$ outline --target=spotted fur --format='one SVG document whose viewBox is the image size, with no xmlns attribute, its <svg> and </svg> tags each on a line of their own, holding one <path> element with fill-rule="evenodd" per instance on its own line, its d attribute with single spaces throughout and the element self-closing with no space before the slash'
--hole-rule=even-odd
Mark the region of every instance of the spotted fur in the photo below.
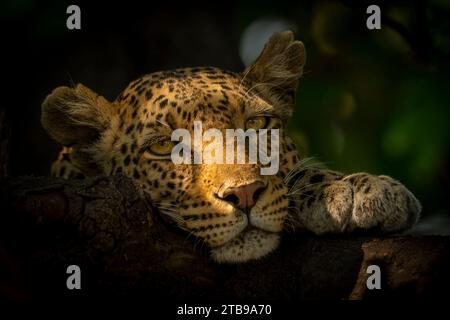
<svg viewBox="0 0 450 320">
<path fill-rule="evenodd" d="M 219 262 L 243 262 L 263 257 L 278 246 L 280 233 L 287 223 L 294 223 L 295 229 L 307 229 L 319 234 L 330 232 L 345 232 L 376 227 L 389 231 L 397 231 L 409 227 L 416 222 L 420 211 L 420 205 L 414 196 L 400 183 L 386 176 L 379 177 L 361 173 L 347 176 L 332 171 L 305 166 L 299 159 L 296 147 L 285 132 L 285 126 L 293 111 L 294 95 L 306 58 L 303 43 L 293 40 L 292 32 L 282 32 L 272 36 L 258 59 L 240 74 L 211 67 L 179 69 L 148 74 L 134 81 L 111 103 L 80 84 L 74 88 L 58 87 L 44 100 L 41 122 L 50 135 L 65 147 L 52 167 L 52 174 L 68 178 L 102 174 L 111 175 L 121 172 L 133 179 L 151 198 L 162 214 L 210 247 L 212 257 Z M 274 176 L 261 176 L 259 164 L 224 164 L 174 165 L 168 156 L 156 156 L 148 151 L 148 146 L 162 137 L 169 137 L 174 129 L 183 128 L 193 132 L 193 121 L 202 121 L 203 129 L 214 128 L 223 131 L 228 128 L 245 128 L 246 119 L 262 115 L 269 119 L 267 129 L 276 128 L 280 130 L 280 171 Z M 250 184 L 257 181 L 262 182 L 265 186 L 250 210 L 244 211 L 219 195 L 226 189 Z M 295 210 L 289 211 L 290 201 Z"/>
</svg>

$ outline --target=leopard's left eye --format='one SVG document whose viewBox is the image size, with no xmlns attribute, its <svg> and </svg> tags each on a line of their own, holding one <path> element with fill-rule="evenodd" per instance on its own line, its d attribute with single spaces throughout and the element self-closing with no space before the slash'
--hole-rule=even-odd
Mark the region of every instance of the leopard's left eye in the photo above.
<svg viewBox="0 0 450 320">
<path fill-rule="evenodd" d="M 159 156 L 162 156 L 170 154 L 175 144 L 172 141 L 168 140 L 164 140 L 151 144 L 148 148 L 148 150 L 152 153 Z"/>
<path fill-rule="evenodd" d="M 260 117 L 255 117 L 248 120 L 247 119 L 246 125 L 246 129 L 256 129 L 254 130 L 265 128 L 268 122 L 267 117 L 263 116 L 258 116 Z"/>
</svg>

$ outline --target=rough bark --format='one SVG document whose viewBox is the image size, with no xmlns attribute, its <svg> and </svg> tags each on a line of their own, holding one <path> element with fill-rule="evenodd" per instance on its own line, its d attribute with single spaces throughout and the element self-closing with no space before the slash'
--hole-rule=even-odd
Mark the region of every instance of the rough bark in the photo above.
<svg viewBox="0 0 450 320">
<path fill-rule="evenodd" d="M 2 183 L 1 245 L 0 258 L 6 270 L 0 293 L 10 298 L 21 299 L 72 294 L 66 289 L 67 265 L 75 264 L 81 266 L 83 294 L 132 295 L 144 293 L 148 296 L 157 295 L 160 299 L 182 300 L 199 298 L 203 300 L 246 299 L 262 299 L 270 301 L 287 301 L 305 299 L 357 299 L 375 297 L 437 296 L 449 283 L 449 238 L 435 236 L 423 237 L 401 236 L 382 237 L 364 236 L 338 236 L 316 237 L 309 235 L 284 235 L 281 248 L 261 261 L 238 265 L 217 265 L 208 259 L 207 249 L 195 248 L 192 241 L 162 220 L 152 207 L 148 199 L 143 198 L 133 184 L 123 175 L 111 177 L 96 177 L 80 180 L 66 180 L 44 177 L 31 177 L 9 178 Z M 366 286 L 366 267 L 372 264 L 380 266 L 382 273 L 382 290 L 368 290 Z"/>
</svg>

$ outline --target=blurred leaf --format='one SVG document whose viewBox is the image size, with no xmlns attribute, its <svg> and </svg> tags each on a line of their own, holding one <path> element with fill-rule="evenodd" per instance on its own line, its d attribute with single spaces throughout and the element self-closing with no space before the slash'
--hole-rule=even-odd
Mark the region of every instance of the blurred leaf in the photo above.
<svg viewBox="0 0 450 320">
<path fill-rule="evenodd" d="M 402 111 L 391 116 L 390 124 L 383 138 L 384 151 L 390 157 L 404 161 L 403 164 L 411 179 L 417 183 L 426 183 L 436 175 L 440 167 L 440 161 L 445 158 L 450 140 L 450 136 L 448 128 L 450 124 L 450 113 L 445 103 L 449 100 L 448 93 L 444 89 L 441 84 L 434 81 L 413 78 L 405 83 L 399 95 L 399 99 L 402 103 Z"/>
<path fill-rule="evenodd" d="M 349 18 L 349 10 L 342 4 L 338 2 L 318 2 L 313 13 L 311 30 L 313 37 L 316 42 L 319 49 L 323 54 L 332 56 L 337 54 L 339 51 L 339 43 L 344 40 L 340 39 L 345 36 L 345 31 Z"/>
</svg>

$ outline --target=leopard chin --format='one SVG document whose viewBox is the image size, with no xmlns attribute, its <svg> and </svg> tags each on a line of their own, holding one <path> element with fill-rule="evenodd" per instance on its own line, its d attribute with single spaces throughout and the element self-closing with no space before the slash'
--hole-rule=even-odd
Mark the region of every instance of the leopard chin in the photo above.
<svg viewBox="0 0 450 320">
<path fill-rule="evenodd" d="M 211 251 L 211 256 L 217 263 L 242 263 L 259 259 L 265 256 L 276 249 L 279 245 L 280 239 L 278 233 L 267 232 L 259 229 L 252 229 L 247 231 L 244 231 L 235 238 L 221 246 L 213 248 Z"/>
</svg>

